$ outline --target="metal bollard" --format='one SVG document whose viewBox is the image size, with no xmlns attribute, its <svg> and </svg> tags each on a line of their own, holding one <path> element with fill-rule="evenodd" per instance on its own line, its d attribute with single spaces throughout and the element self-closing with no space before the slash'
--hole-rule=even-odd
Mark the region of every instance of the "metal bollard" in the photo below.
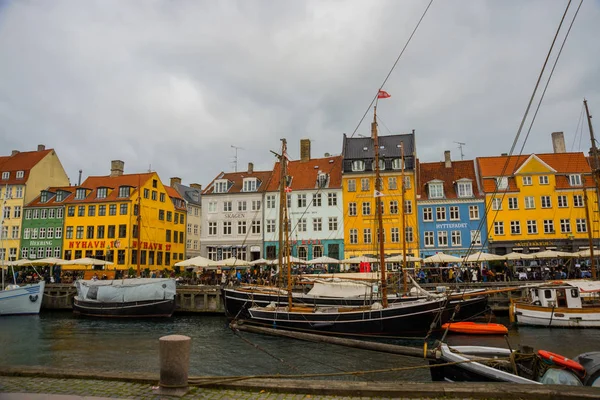
<svg viewBox="0 0 600 400">
<path fill-rule="evenodd" d="M 160 363 L 160 379 L 159 386 L 162 393 L 170 392 L 180 394 L 186 394 L 188 387 L 188 375 L 190 356 L 191 338 L 183 335 L 170 335 L 159 338 Z"/>
</svg>

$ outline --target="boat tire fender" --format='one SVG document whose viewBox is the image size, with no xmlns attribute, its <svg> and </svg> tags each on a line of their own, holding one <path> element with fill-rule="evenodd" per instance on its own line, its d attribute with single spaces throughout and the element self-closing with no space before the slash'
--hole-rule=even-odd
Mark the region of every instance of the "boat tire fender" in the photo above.
<svg viewBox="0 0 600 400">
<path fill-rule="evenodd" d="M 38 296 L 37 294 L 35 295 L 30 295 L 29 298 L 31 302 L 36 302 L 38 300 Z"/>
<path fill-rule="evenodd" d="M 533 302 L 533 305 L 540 306 L 541 306 L 541 301 L 537 300 Z"/>
<path fill-rule="evenodd" d="M 555 365 L 567 368 L 580 373 L 585 373 L 585 368 L 579 363 L 573 360 L 567 358 L 561 355 L 556 354 L 548 351 L 542 350 L 538 350 L 538 354 L 542 359 L 547 361 Z"/>
</svg>

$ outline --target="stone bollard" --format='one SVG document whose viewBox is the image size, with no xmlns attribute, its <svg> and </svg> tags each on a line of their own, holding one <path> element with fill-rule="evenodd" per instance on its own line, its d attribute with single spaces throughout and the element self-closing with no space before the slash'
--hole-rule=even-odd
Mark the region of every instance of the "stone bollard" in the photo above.
<svg viewBox="0 0 600 400">
<path fill-rule="evenodd" d="M 188 375 L 190 356 L 191 338 L 183 335 L 170 335 L 159 338 L 160 363 L 160 376 L 159 389 L 161 393 L 168 393 L 172 395 L 184 395 L 188 389 Z"/>
</svg>

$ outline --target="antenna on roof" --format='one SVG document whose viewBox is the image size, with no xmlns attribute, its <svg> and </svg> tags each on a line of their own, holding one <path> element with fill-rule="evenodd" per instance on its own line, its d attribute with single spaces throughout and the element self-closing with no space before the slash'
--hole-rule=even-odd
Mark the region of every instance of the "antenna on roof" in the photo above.
<svg viewBox="0 0 600 400">
<path fill-rule="evenodd" d="M 82 169 L 79 170 L 78 182 L 78 186 L 82 185 L 81 184 L 82 174 Z"/>
<path fill-rule="evenodd" d="M 460 151 L 461 160 L 464 160 L 463 146 L 466 146 L 466 143 L 455 141 L 453 142 L 457 144 Z"/>
<path fill-rule="evenodd" d="M 149 164 L 148 173 L 151 173 L 152 172 L 151 165 L 152 164 Z"/>
<path fill-rule="evenodd" d="M 241 147 L 232 145 L 230 147 L 234 149 L 235 149 L 235 154 L 233 159 L 234 171 L 237 172 L 238 162 L 238 150 L 245 150 Z"/>
</svg>

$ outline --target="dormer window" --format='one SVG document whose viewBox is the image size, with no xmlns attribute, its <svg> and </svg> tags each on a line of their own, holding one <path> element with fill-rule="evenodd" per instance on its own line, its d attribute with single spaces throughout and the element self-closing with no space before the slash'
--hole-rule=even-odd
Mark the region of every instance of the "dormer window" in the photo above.
<svg viewBox="0 0 600 400">
<path fill-rule="evenodd" d="M 64 196 L 64 192 L 60 191 L 58 191 L 56 195 L 56 201 L 58 202 L 62 201 Z"/>
<path fill-rule="evenodd" d="M 365 162 L 362 160 L 356 160 L 352 162 L 352 171 L 364 171 L 365 169 Z"/>
<path fill-rule="evenodd" d="M 499 177 L 497 178 L 496 179 L 496 186 L 498 190 L 504 190 L 508 189 L 508 177 Z"/>
<path fill-rule="evenodd" d="M 120 186 L 119 189 L 118 197 L 121 198 L 126 198 L 130 196 L 130 187 L 128 186 Z"/>
<path fill-rule="evenodd" d="M 403 169 L 402 168 L 402 160 L 400 159 L 394 159 L 392 163 L 392 169 L 397 170 Z"/>
<path fill-rule="evenodd" d="M 580 174 L 571 174 L 573 175 L 569 175 L 569 182 L 571 186 L 582 186 L 582 179 Z"/>
<path fill-rule="evenodd" d="M 381 171 L 385 170 L 385 160 L 380 159 L 379 162 L 379 170 Z"/>
<path fill-rule="evenodd" d="M 82 188 L 78 188 L 76 191 L 75 200 L 81 200 L 85 199 L 86 195 L 86 189 Z"/>
<path fill-rule="evenodd" d="M 443 182 L 432 182 L 428 184 L 429 196 L 430 199 L 440 199 L 444 198 Z"/>
<path fill-rule="evenodd" d="M 103 199 L 107 197 L 107 188 L 103 187 L 104 188 L 98 188 L 97 193 L 97 198 L 99 199 Z"/>
<path fill-rule="evenodd" d="M 243 183 L 243 192 L 255 192 L 257 189 L 258 184 L 257 183 L 257 179 L 255 178 L 244 178 Z"/>
<path fill-rule="evenodd" d="M 473 197 L 473 193 L 472 182 L 467 180 L 462 180 L 457 182 L 457 194 L 459 198 L 462 198 Z"/>
<path fill-rule="evenodd" d="M 215 181 L 214 188 L 214 193 L 226 193 L 228 190 L 228 181 L 226 180 L 217 180 L 219 181 Z"/>
<path fill-rule="evenodd" d="M 2 180 L 8 180 L 10 176 L 10 172 L 2 172 Z"/>
<path fill-rule="evenodd" d="M 23 179 L 24 177 L 24 171 L 17 171 L 16 174 L 16 178 L 19 179 Z"/>
<path fill-rule="evenodd" d="M 48 192 L 42 190 L 40 198 L 40 202 L 45 203 L 48 201 Z"/>
<path fill-rule="evenodd" d="M 319 172 L 318 176 L 317 177 L 317 187 L 320 188 L 324 188 L 326 187 L 328 183 L 329 175 L 325 173 Z"/>
</svg>

